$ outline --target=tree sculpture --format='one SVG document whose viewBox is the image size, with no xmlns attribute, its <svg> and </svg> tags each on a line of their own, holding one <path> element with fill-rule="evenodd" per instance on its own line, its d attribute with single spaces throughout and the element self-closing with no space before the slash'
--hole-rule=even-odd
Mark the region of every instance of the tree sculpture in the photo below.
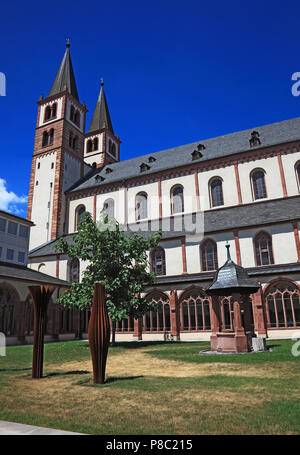
<svg viewBox="0 0 300 455">
<path fill-rule="evenodd" d="M 94 286 L 94 296 L 90 320 L 89 322 L 88 335 L 93 367 L 93 382 L 101 384 L 105 383 L 105 369 L 110 337 L 110 326 L 108 314 L 105 302 L 105 290 L 104 283 L 96 283 Z"/>
<path fill-rule="evenodd" d="M 52 294 L 54 290 L 54 287 L 48 286 L 29 286 L 29 290 L 31 294 L 33 300 L 34 314 L 34 331 L 33 350 L 32 373 L 32 378 L 41 378 L 43 374 L 43 365 L 44 343 L 44 335 L 47 313 L 48 304 L 50 300 Z"/>
</svg>

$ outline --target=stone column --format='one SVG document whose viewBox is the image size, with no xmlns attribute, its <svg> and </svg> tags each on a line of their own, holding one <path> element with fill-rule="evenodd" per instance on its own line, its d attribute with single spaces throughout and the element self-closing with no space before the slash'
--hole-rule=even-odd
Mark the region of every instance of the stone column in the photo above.
<svg viewBox="0 0 300 455">
<path fill-rule="evenodd" d="M 234 343 L 236 352 L 246 352 L 250 350 L 250 346 L 249 345 L 247 336 L 244 329 L 241 314 L 240 298 L 241 298 L 240 294 L 233 294 L 232 297 L 233 301 L 234 315 L 234 328 L 235 336 Z"/>
<path fill-rule="evenodd" d="M 171 330 L 171 334 L 178 342 L 180 339 L 180 326 L 179 309 L 177 301 L 177 291 L 175 290 L 171 290 L 170 295 L 170 316 Z"/>
<path fill-rule="evenodd" d="M 211 348 L 213 350 L 217 350 L 218 348 L 218 340 L 217 333 L 221 332 L 221 319 L 220 304 L 220 300 L 219 296 L 212 296 L 210 299 L 210 309 L 211 329 L 212 333 L 210 338 Z"/>
<path fill-rule="evenodd" d="M 243 334 L 245 333 L 242 322 L 241 311 L 239 300 L 240 296 L 239 294 L 233 294 L 232 297 L 233 301 L 234 315 L 234 330 L 236 334 Z"/>
<path fill-rule="evenodd" d="M 259 289 L 256 293 L 252 295 L 253 309 L 255 326 L 254 327 L 258 334 L 259 335 L 263 335 L 267 337 L 268 336 L 267 329 L 267 320 L 263 303 L 263 300 L 262 289 Z"/>
<path fill-rule="evenodd" d="M 140 319 L 134 319 L 134 332 L 133 336 L 136 337 L 140 342 L 142 339 L 142 318 L 138 318 Z"/>
</svg>

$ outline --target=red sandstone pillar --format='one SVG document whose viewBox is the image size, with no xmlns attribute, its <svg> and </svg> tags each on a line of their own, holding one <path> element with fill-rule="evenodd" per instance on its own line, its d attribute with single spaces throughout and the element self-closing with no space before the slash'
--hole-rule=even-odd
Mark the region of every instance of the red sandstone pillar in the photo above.
<svg viewBox="0 0 300 455">
<path fill-rule="evenodd" d="M 242 322 L 240 305 L 239 300 L 239 295 L 237 294 L 233 294 L 232 296 L 233 300 L 234 316 L 234 330 L 236 334 L 243 334 L 245 333 Z"/>
<path fill-rule="evenodd" d="M 212 331 L 210 339 L 211 349 L 212 350 L 216 351 L 218 348 L 218 340 L 217 333 L 221 332 L 222 328 L 221 327 L 221 319 L 220 304 L 220 300 L 219 296 L 212 296 L 210 300 L 210 311 L 211 327 L 211 331 Z"/>
<path fill-rule="evenodd" d="M 267 325 L 266 316 L 264 308 L 263 301 L 262 289 L 259 289 L 256 293 L 252 295 L 253 309 L 255 326 L 254 327 L 257 332 L 262 335 L 268 336 L 267 329 Z"/>
<path fill-rule="evenodd" d="M 135 338 L 136 336 L 139 341 L 142 340 L 142 318 L 138 318 L 140 319 L 134 319 L 134 333 L 133 335 Z"/>
<path fill-rule="evenodd" d="M 171 331 L 171 335 L 176 338 L 177 341 L 181 340 L 180 339 L 180 323 L 178 310 L 179 310 L 177 302 L 177 294 L 176 290 L 171 290 L 170 297 L 170 315 Z"/>
</svg>

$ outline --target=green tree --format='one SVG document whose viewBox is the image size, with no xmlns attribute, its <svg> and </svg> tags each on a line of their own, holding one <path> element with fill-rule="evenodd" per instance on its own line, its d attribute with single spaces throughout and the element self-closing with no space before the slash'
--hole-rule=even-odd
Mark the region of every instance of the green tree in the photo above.
<svg viewBox="0 0 300 455">
<path fill-rule="evenodd" d="M 127 317 L 138 318 L 143 316 L 148 311 L 156 308 L 140 295 L 146 288 L 154 284 L 155 274 L 149 270 L 149 264 L 147 252 L 158 245 L 161 237 L 160 231 L 147 239 L 136 233 L 125 233 L 121 225 L 108 215 L 102 214 L 99 222 L 93 222 L 90 213 L 86 212 L 78 226 L 78 231 L 73 237 L 72 242 L 67 242 L 63 237 L 56 242 L 56 250 L 73 258 L 78 258 L 84 261 L 88 261 L 88 266 L 84 272 L 80 283 L 72 282 L 70 291 L 67 291 L 58 298 L 57 303 L 70 307 L 76 307 L 80 309 L 91 307 L 93 299 L 94 287 L 94 282 L 104 282 L 106 291 L 106 303 L 109 315 L 112 321 L 112 341 L 114 345 L 115 339 L 116 321 Z"/>
</svg>

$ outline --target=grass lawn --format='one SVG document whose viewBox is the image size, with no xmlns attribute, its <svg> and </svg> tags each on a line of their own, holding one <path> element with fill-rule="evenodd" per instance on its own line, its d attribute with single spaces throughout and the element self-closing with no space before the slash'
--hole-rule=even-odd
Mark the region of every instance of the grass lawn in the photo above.
<svg viewBox="0 0 300 455">
<path fill-rule="evenodd" d="M 244 355 L 216 356 L 198 356 L 200 350 L 208 349 L 209 345 L 203 342 L 183 343 L 119 343 L 109 350 L 107 366 L 107 383 L 103 386 L 91 385 L 92 371 L 88 342 L 84 341 L 45 344 L 44 379 L 31 380 L 32 346 L 7 347 L 7 357 L 0 357 L 0 420 L 4 420 L 93 434 L 242 434 L 300 434 L 300 357 L 293 357 L 291 353 L 292 341 L 269 341 L 268 346 L 273 348 L 272 352 Z"/>
</svg>

